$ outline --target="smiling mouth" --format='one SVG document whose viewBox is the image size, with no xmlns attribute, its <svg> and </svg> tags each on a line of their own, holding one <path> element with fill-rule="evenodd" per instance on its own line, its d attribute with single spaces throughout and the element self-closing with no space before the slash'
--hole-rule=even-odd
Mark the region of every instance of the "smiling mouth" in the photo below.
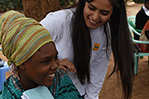
<svg viewBox="0 0 149 99">
<path fill-rule="evenodd" d="M 92 22 L 94 24 L 98 23 L 94 21 L 90 19 L 89 19 L 91 23 Z"/>
<path fill-rule="evenodd" d="M 99 24 L 99 20 L 98 22 L 96 22 L 90 19 L 89 20 L 90 25 L 95 26 Z"/>
<path fill-rule="evenodd" d="M 52 75 L 47 75 L 48 77 L 53 78 L 55 77 L 55 74 L 50 74 Z"/>
</svg>

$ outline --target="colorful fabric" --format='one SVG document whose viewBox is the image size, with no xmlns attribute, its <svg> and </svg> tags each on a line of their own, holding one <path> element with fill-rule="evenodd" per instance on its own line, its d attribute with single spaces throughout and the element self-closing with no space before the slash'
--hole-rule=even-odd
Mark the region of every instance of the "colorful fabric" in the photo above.
<svg viewBox="0 0 149 99">
<path fill-rule="evenodd" d="M 54 97 L 54 99 L 83 99 L 78 91 L 74 85 L 71 80 L 67 75 L 66 72 L 61 69 L 57 69 L 56 76 L 54 80 L 53 85 L 49 88 Z"/>
<path fill-rule="evenodd" d="M 22 88 L 21 84 L 20 83 L 17 79 L 12 76 L 10 76 L 7 80 L 6 79 L 2 88 L 2 91 L 0 91 L 0 99 L 21 99 L 22 94 L 24 91 Z"/>
<path fill-rule="evenodd" d="M 2 45 L 2 51 L 3 53 L 7 58 L 9 60 L 8 63 L 9 67 L 13 62 L 15 66 L 19 66 L 20 65 L 29 59 L 40 47 L 49 42 L 52 41 L 51 37 L 49 32 L 44 28 L 35 20 L 34 19 L 25 17 L 24 15 L 16 11 L 12 11 L 14 10 L 4 13 L 0 18 L 0 42 Z"/>
<path fill-rule="evenodd" d="M 141 35 L 139 39 L 142 41 L 149 41 L 149 39 L 146 37 L 145 32 L 145 31 L 149 31 L 149 22 L 148 20 L 144 27 L 141 33 Z M 149 44 L 140 44 L 139 46 L 142 52 L 149 52 Z"/>
<path fill-rule="evenodd" d="M 55 99 L 83 99 L 76 88 L 73 84 L 71 80 L 66 74 L 66 72 L 60 69 L 58 69 L 56 73 L 56 77 L 55 77 L 53 85 L 50 87 L 49 88 L 49 89 L 52 94 L 54 98 Z M 20 83 L 17 79 L 12 76 L 10 76 L 4 83 L 2 90 L 1 92 L 0 90 L 0 99 L 21 99 L 21 97 L 23 94 L 23 92 L 25 92 L 22 87 Z"/>
</svg>

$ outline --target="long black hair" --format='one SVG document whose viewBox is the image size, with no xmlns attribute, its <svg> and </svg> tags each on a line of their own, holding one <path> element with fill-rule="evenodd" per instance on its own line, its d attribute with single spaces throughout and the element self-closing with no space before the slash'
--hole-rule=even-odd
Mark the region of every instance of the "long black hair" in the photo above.
<svg viewBox="0 0 149 99">
<path fill-rule="evenodd" d="M 123 88 L 124 96 L 125 99 L 129 99 L 131 97 L 132 89 L 133 67 L 134 68 L 133 52 L 133 48 L 131 43 L 127 20 L 126 14 L 126 10 L 124 0 L 109 0 L 113 6 L 113 11 L 111 16 L 109 20 L 110 25 L 111 39 L 111 45 L 113 53 L 114 59 L 114 67 L 113 71 L 110 76 L 115 72 L 120 73 L 120 76 Z M 89 30 L 85 23 L 83 13 L 83 11 L 86 1 L 88 2 L 92 2 L 94 0 L 79 0 L 78 5 L 73 17 L 72 22 L 72 40 L 74 52 L 74 63 L 76 67 L 77 71 L 77 74 L 78 78 L 83 85 L 85 83 L 85 79 L 87 79 L 88 83 L 90 82 L 90 71 L 89 66 L 90 68 L 91 47 L 91 38 Z M 107 41 L 107 51 L 108 49 L 108 42 L 109 38 L 108 33 L 107 27 L 108 28 L 107 24 L 105 24 L 104 27 L 105 32 Z"/>
<path fill-rule="evenodd" d="M 149 0 L 145 0 L 144 3 L 145 5 L 147 1 L 148 3 L 149 1 Z"/>
<path fill-rule="evenodd" d="M 83 85 L 85 82 L 85 78 L 87 78 L 88 83 L 90 80 L 90 73 L 89 68 L 91 52 L 91 39 L 89 30 L 85 23 L 83 15 L 83 11 L 85 4 L 86 1 L 84 0 L 79 0 L 79 2 L 76 10 L 74 14 L 74 17 L 72 19 L 72 39 L 74 54 L 74 65 L 76 66 L 77 74 L 78 78 Z"/>
<path fill-rule="evenodd" d="M 114 8 L 113 12 L 111 16 L 111 24 L 110 22 L 112 40 L 111 42 L 113 54 L 114 56 L 114 63 L 115 61 L 114 68 L 112 74 L 116 71 L 117 72 L 121 71 L 120 72 L 120 76 L 123 88 L 125 99 L 127 99 L 131 97 L 132 89 L 132 80 L 134 72 L 134 66 L 133 53 L 133 49 L 132 44 L 130 38 L 130 33 L 128 27 L 126 12 L 126 10 L 124 0 L 118 0 L 118 2 L 113 2 L 113 5 L 117 5 L 119 6 L 114 6 Z M 113 1 L 117 1 L 115 0 L 110 0 Z"/>
</svg>

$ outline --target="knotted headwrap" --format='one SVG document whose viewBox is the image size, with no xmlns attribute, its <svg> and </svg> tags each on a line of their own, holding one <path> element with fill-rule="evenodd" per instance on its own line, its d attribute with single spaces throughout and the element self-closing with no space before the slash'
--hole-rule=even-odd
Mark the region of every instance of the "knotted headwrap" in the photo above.
<svg viewBox="0 0 149 99">
<path fill-rule="evenodd" d="M 41 47 L 45 44 L 51 41 L 53 42 L 52 38 L 51 37 L 49 32 L 44 28 L 35 20 L 34 19 L 25 17 L 24 15 L 19 12 L 15 11 L 12 10 L 5 13 L 1 16 L 0 17 L 0 42 L 2 46 L 2 51 L 4 55 L 5 55 L 8 60 L 8 63 L 9 67 L 12 63 L 16 66 L 18 66 L 20 65 L 26 61 Z"/>
</svg>

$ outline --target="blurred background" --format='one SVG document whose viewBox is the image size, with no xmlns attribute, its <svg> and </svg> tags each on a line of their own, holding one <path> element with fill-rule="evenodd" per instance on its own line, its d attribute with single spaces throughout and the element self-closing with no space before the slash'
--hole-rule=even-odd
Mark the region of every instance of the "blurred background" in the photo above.
<svg viewBox="0 0 149 99">
<path fill-rule="evenodd" d="M 48 12 L 54 11 L 65 8 L 68 8 L 74 5 L 75 5 L 78 0 L 0 0 L 0 14 L 1 14 L 9 10 L 16 10 L 21 12 L 25 14 L 26 16 L 31 17 L 39 21 L 43 18 L 45 17 Z M 140 59 L 139 64 L 138 73 L 139 74 L 135 76 L 133 85 L 133 89 L 132 98 L 130 99 L 149 99 L 149 70 L 148 61 L 148 57 L 143 57 L 143 59 Z M 121 84 L 116 74 L 114 74 L 108 79 L 107 79 L 111 72 L 112 72 L 114 64 L 112 54 L 111 57 L 108 68 L 106 77 L 100 94 L 99 93 L 100 99 L 111 99 L 109 98 L 116 99 L 121 99 L 122 95 Z M 127 12 L 127 16 L 135 16 L 138 11 L 140 10 L 144 3 L 144 0 L 125 0 L 126 8 Z M 7 60 L 2 54 L 0 50 L 0 59 L 1 57 L 4 61 L 8 61 Z M 10 76 L 11 74 L 11 72 L 6 72 L 6 78 Z"/>
</svg>

